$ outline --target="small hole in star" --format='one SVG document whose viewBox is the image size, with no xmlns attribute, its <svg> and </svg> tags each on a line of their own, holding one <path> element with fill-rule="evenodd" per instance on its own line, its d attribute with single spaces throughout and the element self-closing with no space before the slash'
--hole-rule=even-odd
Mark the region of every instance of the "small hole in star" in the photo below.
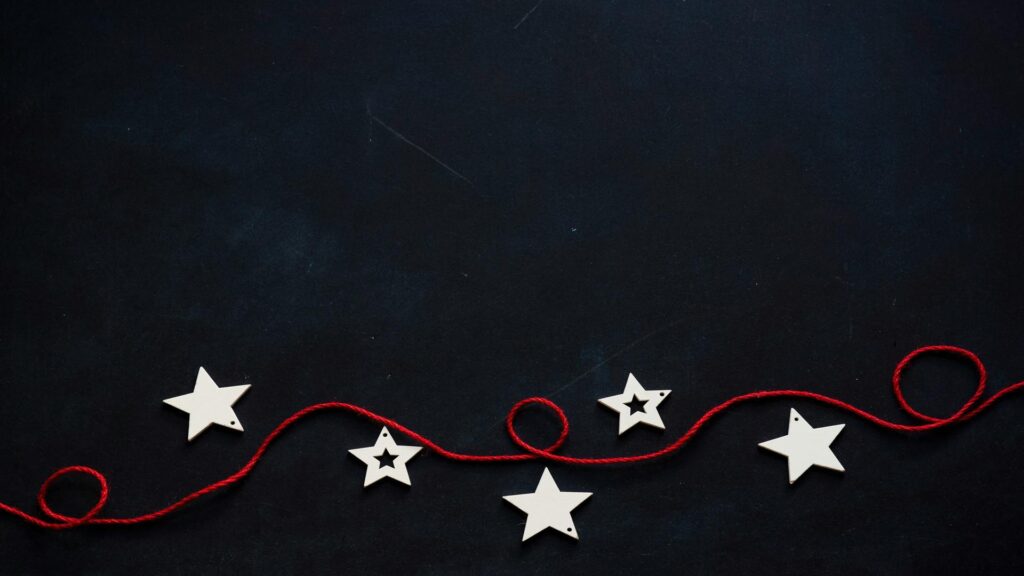
<svg viewBox="0 0 1024 576">
<path fill-rule="evenodd" d="M 799 418 L 795 417 L 794 418 L 793 420 L 795 421 L 799 421 Z"/>
<path fill-rule="evenodd" d="M 567 531 L 571 532 L 573 530 L 572 527 L 569 527 L 568 526 Z"/>
<path fill-rule="evenodd" d="M 230 425 L 235 425 L 236 423 L 236 421 L 232 421 L 231 420 Z"/>
<path fill-rule="evenodd" d="M 666 395 L 664 394 L 666 393 L 662 392 L 661 391 L 660 396 L 664 397 Z"/>
<path fill-rule="evenodd" d="M 387 437 L 389 435 L 386 432 L 382 434 L 383 437 Z"/>
</svg>

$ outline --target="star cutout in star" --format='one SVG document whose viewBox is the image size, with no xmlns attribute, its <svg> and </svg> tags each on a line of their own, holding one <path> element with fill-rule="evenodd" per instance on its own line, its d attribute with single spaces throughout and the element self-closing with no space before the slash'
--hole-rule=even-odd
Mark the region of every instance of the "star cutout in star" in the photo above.
<svg viewBox="0 0 1024 576">
<path fill-rule="evenodd" d="M 238 431 L 243 431 L 242 425 L 231 406 L 250 388 L 249 384 L 219 388 L 203 367 L 200 367 L 193 392 L 164 400 L 165 403 L 189 414 L 189 423 L 187 437 L 190 442 L 213 423 Z"/>
<path fill-rule="evenodd" d="M 369 447 L 348 450 L 350 453 L 364 463 L 367 467 L 364 483 L 364 487 L 368 486 L 383 478 L 388 477 L 405 484 L 411 486 L 411 481 L 406 466 L 407 462 L 423 448 L 419 446 L 397 445 L 387 427 L 383 427 L 374 445 Z"/>
<path fill-rule="evenodd" d="M 398 455 L 389 453 L 385 447 L 385 452 L 381 455 L 376 457 L 381 467 L 395 467 L 394 463 Z"/>
<path fill-rule="evenodd" d="M 640 412 L 644 412 L 646 407 L 647 401 L 640 400 L 639 398 L 634 395 L 632 400 L 625 403 L 629 410 L 629 414 L 632 415 Z"/>
<path fill-rule="evenodd" d="M 641 423 L 664 430 L 664 424 L 657 409 L 661 402 L 666 399 L 671 390 L 645 390 L 634 376 L 630 373 L 623 393 L 599 399 L 599 403 L 619 413 L 619 431 L 620 435 L 637 424 Z"/>
<path fill-rule="evenodd" d="M 791 408 L 788 435 L 760 443 L 759 446 L 788 457 L 789 479 L 791 485 L 810 467 L 815 465 L 840 472 L 845 470 L 829 447 L 846 424 L 814 428 L 795 410 Z"/>
<path fill-rule="evenodd" d="M 534 493 L 504 496 L 503 498 L 527 514 L 527 520 L 523 535 L 523 542 L 547 528 L 551 528 L 575 539 L 579 539 L 570 512 L 590 497 L 593 493 L 579 492 L 563 492 L 559 490 L 549 471 L 546 467 Z"/>
</svg>

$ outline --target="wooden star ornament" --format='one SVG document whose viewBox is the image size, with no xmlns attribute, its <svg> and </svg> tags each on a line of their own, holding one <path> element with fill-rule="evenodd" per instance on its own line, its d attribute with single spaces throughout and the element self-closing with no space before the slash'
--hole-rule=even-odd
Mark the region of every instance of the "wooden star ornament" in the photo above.
<svg viewBox="0 0 1024 576">
<path fill-rule="evenodd" d="M 619 436 L 639 423 L 660 429 L 666 428 L 658 411 L 658 407 L 667 397 L 672 390 L 646 390 L 630 372 L 623 393 L 599 399 L 598 402 L 604 406 L 619 413 Z"/>
<path fill-rule="evenodd" d="M 831 444 L 842 430 L 845 424 L 814 428 L 795 410 L 791 408 L 788 435 L 760 443 L 759 446 L 788 457 L 789 483 L 793 483 L 812 466 L 818 466 L 836 471 L 843 472 L 844 468 L 830 448 Z"/>
<path fill-rule="evenodd" d="M 408 461 L 423 448 L 419 446 L 397 445 L 387 427 L 383 427 L 376 441 L 373 446 L 348 450 L 350 453 L 365 464 L 367 468 L 364 480 L 364 488 L 384 478 L 390 478 L 411 487 L 411 480 L 406 465 Z"/>
<path fill-rule="evenodd" d="M 593 493 L 579 492 L 561 492 L 549 471 L 546 467 L 534 493 L 503 496 L 504 499 L 528 515 L 523 535 L 523 542 L 545 529 L 550 528 L 577 540 L 579 537 L 570 512 L 590 497 Z"/>
<path fill-rule="evenodd" d="M 219 388 L 204 368 L 200 366 L 193 392 L 164 400 L 165 403 L 189 414 L 189 421 L 187 439 L 192 440 L 211 425 L 215 424 L 238 431 L 244 430 L 232 406 L 250 388 L 249 384 Z"/>
</svg>

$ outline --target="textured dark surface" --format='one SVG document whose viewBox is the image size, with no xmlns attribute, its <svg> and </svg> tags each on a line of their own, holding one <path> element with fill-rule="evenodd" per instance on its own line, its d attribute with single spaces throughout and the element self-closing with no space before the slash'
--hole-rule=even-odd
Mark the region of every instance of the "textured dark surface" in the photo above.
<svg viewBox="0 0 1024 576">
<path fill-rule="evenodd" d="M 547 395 L 567 409 L 574 428 L 564 452 L 576 455 L 629 454 L 662 446 L 716 402 L 752 389 L 797 387 L 831 394 L 889 418 L 901 418 L 886 384 L 893 364 L 917 345 L 946 342 L 974 349 L 989 364 L 994 388 L 1024 378 L 1024 233 L 1024 90 L 1021 4 L 1009 2 L 541 2 L 330 2 L 223 6 L 135 3 L 118 9 L 82 4 L 3 3 L 0 207 L 0 500 L 33 510 L 36 486 L 60 465 L 87 464 L 106 472 L 113 490 L 105 515 L 145 513 L 237 469 L 277 422 L 305 404 L 334 399 L 357 402 L 400 420 L 455 450 L 510 451 L 500 423 L 510 405 L 524 396 Z M 882 431 L 829 408 L 803 402 L 770 401 L 730 411 L 674 459 L 618 469 L 552 468 L 562 488 L 596 493 L 574 515 L 582 542 L 549 533 L 521 545 L 523 516 L 499 497 L 534 488 L 541 464 L 463 465 L 424 454 L 411 462 L 412 489 L 389 483 L 361 489 L 363 469 L 345 450 L 373 443 L 379 429 L 345 415 L 320 415 L 286 435 L 245 483 L 148 527 L 51 533 L 0 516 L 0 573 L 13 574 L 386 573 L 390 574 L 719 573 L 1021 573 L 1024 511 L 1024 402 L 1018 396 L 958 429 L 913 437 Z M 848 424 L 833 447 L 848 473 L 814 470 L 789 487 L 783 460 L 755 446 L 784 432 L 790 405 L 815 425 Z M 160 401 L 190 391 L 200 364 L 222 385 L 253 384 L 237 408 L 245 433 L 210 429 L 188 446 L 185 417 Z M 669 429 L 616 436 L 615 419 L 595 399 L 620 391 L 630 371 L 649 387 L 675 390 L 661 410 Z M 968 366 L 928 358 L 907 375 L 908 399 L 927 413 L 952 412 L 974 387 Z M 52 494 L 58 510 L 82 511 L 91 503 L 91 482 L 67 479 Z M 540 443 L 553 436 L 553 424 L 542 413 L 523 416 L 522 432 Z"/>
</svg>

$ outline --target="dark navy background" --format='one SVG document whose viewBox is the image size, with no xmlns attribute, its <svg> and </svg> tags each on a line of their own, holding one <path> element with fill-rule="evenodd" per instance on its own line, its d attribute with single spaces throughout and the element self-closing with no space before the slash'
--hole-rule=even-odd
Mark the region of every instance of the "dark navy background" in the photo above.
<svg viewBox="0 0 1024 576">
<path fill-rule="evenodd" d="M 1024 6 L 1014 2 L 764 2 L 657 1 L 327 2 L 296 3 L 6 3 L 2 9 L 0 153 L 0 500 L 34 511 L 37 486 L 57 467 L 85 463 L 106 472 L 113 489 L 105 515 L 146 513 L 237 469 L 278 421 L 307 404 L 328 400 L 354 401 L 404 422 L 454 450 L 511 452 L 500 421 L 514 401 L 544 394 L 564 406 L 573 422 L 567 455 L 621 455 L 655 449 L 675 439 L 708 407 L 754 389 L 802 388 L 834 395 L 888 418 L 905 421 L 887 387 L 892 366 L 917 345 L 947 343 L 971 347 L 988 363 L 995 388 L 1024 378 L 1024 74 Z M 806 402 L 771 401 L 730 410 L 673 459 L 604 470 L 551 466 L 561 488 L 595 492 L 574 514 L 580 543 L 549 532 L 521 544 L 524 516 L 499 497 L 534 489 L 542 464 L 465 465 L 424 453 L 411 462 L 412 489 L 388 482 L 362 489 L 363 468 L 346 450 L 371 444 L 380 428 L 341 414 L 317 416 L 285 435 L 246 482 L 148 527 L 43 531 L 6 516 L 0 518 L 0 574 L 225 574 L 1019 573 L 1024 566 L 1024 401 L 1015 396 L 963 427 L 914 437 L 880 430 L 834 409 Z M 815 425 L 847 424 L 833 447 L 847 473 L 814 469 L 790 487 L 784 459 L 755 446 L 785 432 L 790 405 Z M 200 364 L 222 385 L 253 384 L 236 408 L 246 432 L 210 429 L 188 445 L 185 416 L 160 402 L 191 390 Z M 973 372 L 956 361 L 927 358 L 907 374 L 908 399 L 926 413 L 950 414 L 973 390 Z M 636 429 L 617 439 L 615 417 L 595 400 L 620 391 L 631 371 L 648 387 L 674 390 L 661 409 L 668 430 Z M 81 513 L 94 499 L 91 480 L 68 478 L 51 495 L 57 509 Z M 551 441 L 557 426 L 541 411 L 523 416 L 521 430 L 538 444 Z"/>
</svg>

